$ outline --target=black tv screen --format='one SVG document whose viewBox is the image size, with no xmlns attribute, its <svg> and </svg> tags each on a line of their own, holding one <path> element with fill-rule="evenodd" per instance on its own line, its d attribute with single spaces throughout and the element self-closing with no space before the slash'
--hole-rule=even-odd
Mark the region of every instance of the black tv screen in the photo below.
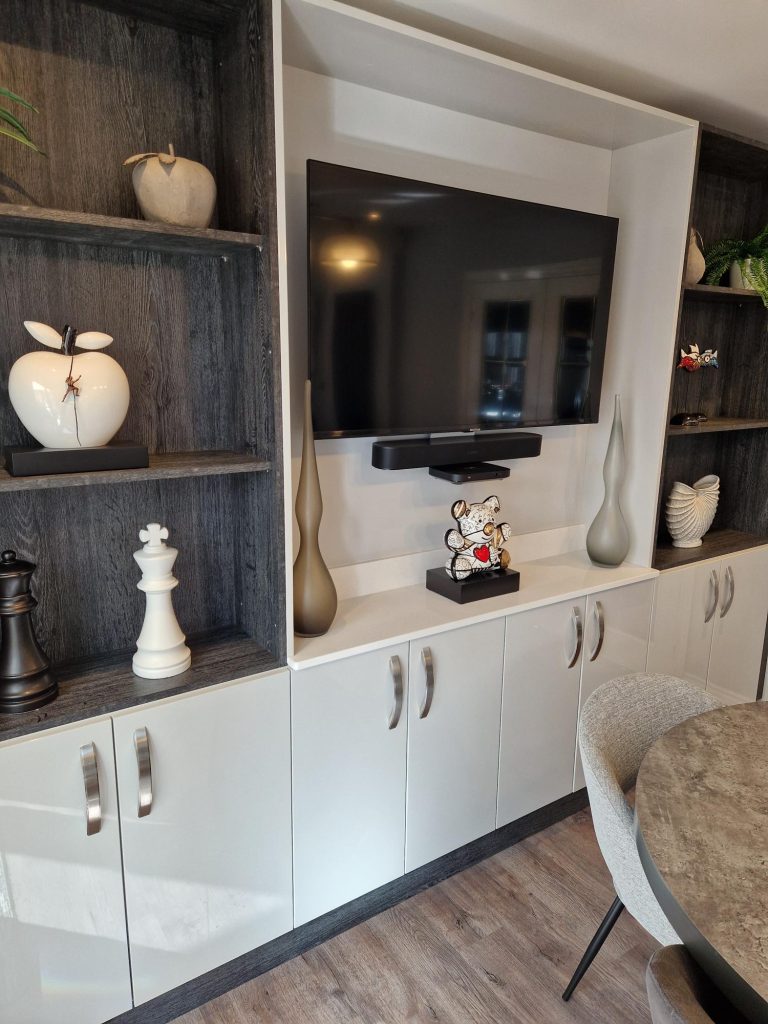
<svg viewBox="0 0 768 1024">
<path fill-rule="evenodd" d="M 614 218 L 499 197 L 311 160 L 307 164 L 309 267 L 309 355 L 315 434 L 321 437 L 435 433 L 594 422 L 598 416 L 618 221 Z"/>
</svg>

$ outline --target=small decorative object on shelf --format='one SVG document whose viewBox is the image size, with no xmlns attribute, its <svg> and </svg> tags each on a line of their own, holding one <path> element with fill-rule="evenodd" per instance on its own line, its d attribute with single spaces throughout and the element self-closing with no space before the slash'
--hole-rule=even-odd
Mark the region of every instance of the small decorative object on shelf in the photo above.
<svg viewBox="0 0 768 1024">
<path fill-rule="evenodd" d="M 700 479 L 690 486 L 678 481 L 674 483 L 668 498 L 666 508 L 666 522 L 674 547 L 691 548 L 701 546 L 703 537 L 712 525 L 719 501 L 719 477 L 711 474 Z"/>
<path fill-rule="evenodd" d="M 31 613 L 38 603 L 30 592 L 31 577 L 36 567 L 31 563 L 17 558 L 15 551 L 7 550 L 0 557 L 0 620 L 2 632 L 0 647 L 0 713 L 19 713 L 37 708 L 50 702 L 58 695 L 58 685 L 50 669 L 50 661 L 39 645 L 32 626 Z"/>
<path fill-rule="evenodd" d="M 426 588 L 461 603 L 519 590 L 519 573 L 509 569 L 509 553 L 502 547 L 512 534 L 509 523 L 497 523 L 496 519 L 501 507 L 499 498 L 495 495 L 473 504 L 460 499 L 451 506 L 451 514 L 458 526 L 447 531 L 445 535 L 445 546 L 453 553 L 443 569 L 427 570 Z"/>
<path fill-rule="evenodd" d="M 132 156 L 124 161 L 124 166 L 134 166 L 132 177 L 133 186 L 142 215 L 146 220 L 187 227 L 207 228 L 211 222 L 216 200 L 216 185 L 213 176 L 206 167 L 198 162 L 176 156 L 173 145 L 169 145 L 169 153 L 143 153 Z"/>
<path fill-rule="evenodd" d="M 172 677 L 187 670 L 191 663 L 191 653 L 185 642 L 185 635 L 180 628 L 173 608 L 171 591 L 179 584 L 171 572 L 179 551 L 163 543 L 169 536 L 168 528 L 152 522 L 138 534 L 144 546 L 133 555 L 143 574 L 138 586 L 146 595 L 146 613 L 132 664 L 133 672 L 140 677 L 154 679 Z"/>
<path fill-rule="evenodd" d="M 44 323 L 25 321 L 24 326 L 35 339 L 55 352 L 30 352 L 18 359 L 11 368 L 8 384 L 10 402 L 22 423 L 43 449 L 6 447 L 6 467 L 12 475 L 21 475 L 145 467 L 149 464 L 147 450 L 144 446 L 107 446 L 123 423 L 128 410 L 130 395 L 128 380 L 122 368 L 114 359 L 98 351 L 112 343 L 111 336 L 94 330 L 80 334 L 68 324 L 59 332 Z M 87 350 L 76 354 L 76 348 Z"/>
<path fill-rule="evenodd" d="M 694 372 L 703 368 L 711 368 L 715 369 L 719 367 L 717 350 L 707 349 L 700 353 L 698 344 L 689 344 L 689 351 L 687 354 L 681 347 L 680 352 L 680 361 L 677 365 L 677 369 L 683 369 L 689 372 Z"/>
<path fill-rule="evenodd" d="M 603 503 L 589 529 L 586 540 L 587 552 L 592 562 L 600 566 L 613 567 L 620 565 L 628 555 L 630 541 L 629 531 L 620 506 L 620 494 L 625 472 L 625 457 L 620 402 L 620 396 L 616 394 L 613 422 L 603 472 L 605 495 Z"/>
<path fill-rule="evenodd" d="M 700 246 L 704 244 L 701 236 L 695 228 L 691 226 L 690 231 L 685 270 L 684 275 L 684 286 L 691 286 L 699 283 L 704 275 L 706 268 L 706 261 Z"/>
<path fill-rule="evenodd" d="M 337 593 L 330 573 L 321 554 L 318 537 L 323 508 L 314 441 L 311 401 L 311 383 L 308 379 L 305 383 L 304 408 L 304 425 L 301 468 L 295 508 L 300 535 L 300 545 L 293 569 L 294 630 L 300 637 L 313 637 L 323 635 L 330 629 L 337 610 Z"/>
<path fill-rule="evenodd" d="M 749 241 L 737 239 L 724 239 L 708 248 L 705 255 L 707 270 L 705 281 L 710 285 L 717 285 L 728 271 L 730 287 L 757 291 L 765 306 L 768 307 L 768 224 L 756 237 Z"/>
<path fill-rule="evenodd" d="M 690 427 L 699 426 L 703 423 L 707 422 L 708 418 L 705 414 L 701 413 L 682 412 L 673 415 L 670 420 L 670 425 L 675 426 Z"/>
</svg>

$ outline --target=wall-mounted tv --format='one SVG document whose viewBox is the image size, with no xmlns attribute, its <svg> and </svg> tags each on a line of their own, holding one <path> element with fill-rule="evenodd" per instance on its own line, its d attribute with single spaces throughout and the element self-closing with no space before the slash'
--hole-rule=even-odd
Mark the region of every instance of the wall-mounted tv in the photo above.
<svg viewBox="0 0 768 1024">
<path fill-rule="evenodd" d="M 318 437 L 377 436 L 472 431 L 593 422 L 598 418 L 618 221 L 613 218 L 490 195 L 311 160 L 307 163 L 309 275 L 309 357 L 315 433 Z"/>
</svg>

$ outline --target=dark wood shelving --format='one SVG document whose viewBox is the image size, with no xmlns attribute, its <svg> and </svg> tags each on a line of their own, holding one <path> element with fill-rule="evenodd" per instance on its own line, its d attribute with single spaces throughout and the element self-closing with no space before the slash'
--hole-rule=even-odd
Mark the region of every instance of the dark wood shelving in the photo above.
<svg viewBox="0 0 768 1024">
<path fill-rule="evenodd" d="M 762 302 L 759 294 L 753 290 L 698 284 L 691 286 L 685 286 L 684 293 L 686 300 L 696 301 L 741 303 L 748 302 Z"/>
<path fill-rule="evenodd" d="M 747 549 L 768 544 L 768 536 L 761 536 L 730 529 L 711 530 L 704 538 L 701 546 L 693 548 L 674 548 L 670 542 L 657 545 L 653 567 L 661 571 L 693 563 L 702 560 L 720 557 Z"/>
<path fill-rule="evenodd" d="M 53 668 L 61 686 L 56 700 L 40 709 L 20 714 L 0 714 L 0 741 L 140 705 L 145 703 L 278 668 L 278 661 L 253 639 L 243 632 L 232 630 L 222 630 L 217 633 L 188 641 L 192 654 L 192 665 L 186 672 L 170 678 L 154 680 L 139 678 L 133 674 L 131 665 L 134 648 Z"/>
<path fill-rule="evenodd" d="M 669 425 L 666 434 L 670 437 L 677 437 L 731 431 L 768 429 L 768 419 L 728 417 L 712 417 L 702 424 L 687 427 L 676 425 Z"/>
<path fill-rule="evenodd" d="M 4 469 L 0 470 L 0 492 L 50 489 L 128 483 L 140 481 L 226 475 L 270 471 L 271 464 L 256 457 L 229 451 L 204 451 L 151 455 L 149 467 L 144 468 L 19 477 L 12 476 Z"/>
<path fill-rule="evenodd" d="M 188 228 L 126 218 L 21 205 L 0 203 L 0 236 L 41 239 L 70 243 L 129 248 L 168 252 L 180 255 L 233 256 L 262 249 L 263 238 L 259 234 L 213 229 Z"/>
</svg>

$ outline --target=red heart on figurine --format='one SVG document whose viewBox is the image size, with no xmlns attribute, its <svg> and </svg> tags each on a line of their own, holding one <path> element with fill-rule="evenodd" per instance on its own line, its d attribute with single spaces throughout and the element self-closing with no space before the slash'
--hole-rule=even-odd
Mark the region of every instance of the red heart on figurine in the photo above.
<svg viewBox="0 0 768 1024">
<path fill-rule="evenodd" d="M 478 559 L 483 562 L 489 561 L 490 555 L 490 551 L 488 545 L 483 545 L 475 548 L 474 551 L 474 556 Z"/>
</svg>

